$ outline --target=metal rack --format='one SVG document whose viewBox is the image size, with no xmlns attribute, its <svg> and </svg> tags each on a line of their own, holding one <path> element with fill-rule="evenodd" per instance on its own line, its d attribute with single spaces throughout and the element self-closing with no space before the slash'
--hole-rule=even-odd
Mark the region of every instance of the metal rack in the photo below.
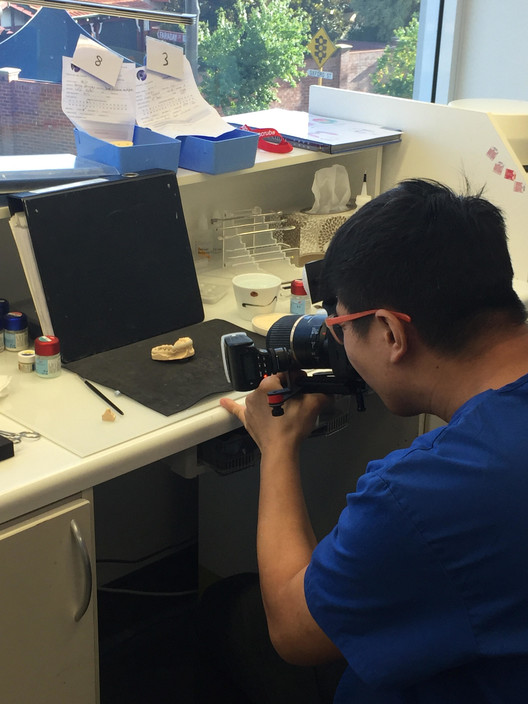
<svg viewBox="0 0 528 704">
<path fill-rule="evenodd" d="M 295 227 L 288 224 L 281 211 L 262 212 L 261 208 L 257 206 L 250 209 L 226 213 L 220 218 L 213 218 L 211 222 L 215 228 L 218 239 L 222 241 L 222 264 L 224 268 L 233 268 L 255 264 L 258 269 L 260 264 L 275 262 L 284 262 L 289 263 L 298 250 L 281 241 L 282 233 Z"/>
</svg>

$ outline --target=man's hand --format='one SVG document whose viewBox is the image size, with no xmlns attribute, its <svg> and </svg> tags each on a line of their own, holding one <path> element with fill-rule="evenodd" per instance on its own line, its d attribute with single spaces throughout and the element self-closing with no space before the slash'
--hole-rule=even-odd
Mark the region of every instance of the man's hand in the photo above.
<svg viewBox="0 0 528 704">
<path fill-rule="evenodd" d="M 339 652 L 314 621 L 307 607 L 304 592 L 304 574 L 316 542 L 304 501 L 300 478 L 299 449 L 302 439 L 310 434 L 321 411 L 333 398 L 322 394 L 298 393 L 284 403 L 284 415 L 273 416 L 268 401 L 268 393 L 279 389 L 285 381 L 285 375 L 281 374 L 263 379 L 257 390 L 247 396 L 245 406 L 227 398 L 221 398 L 221 405 L 240 420 L 257 443 L 261 451 L 259 513 L 257 535 L 257 548 L 261 588 L 271 639 L 280 655 L 285 659 L 296 664 L 313 664 L 341 657 Z"/>
<path fill-rule="evenodd" d="M 331 397 L 321 394 L 296 394 L 285 402 L 283 416 L 273 416 L 268 401 L 268 393 L 280 389 L 285 381 L 285 375 L 281 373 L 263 379 L 258 388 L 246 397 L 245 407 L 229 398 L 222 398 L 219 403 L 242 422 L 257 444 L 263 454 L 271 447 L 276 447 L 284 442 L 288 444 L 290 448 L 298 448 L 302 439 L 308 436 L 314 427 L 318 416 L 322 409 L 329 404 Z"/>
</svg>

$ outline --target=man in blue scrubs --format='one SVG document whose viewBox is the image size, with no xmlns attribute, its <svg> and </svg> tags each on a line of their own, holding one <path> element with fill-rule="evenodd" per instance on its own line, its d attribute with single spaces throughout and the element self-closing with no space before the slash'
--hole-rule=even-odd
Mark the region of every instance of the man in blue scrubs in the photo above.
<svg viewBox="0 0 528 704">
<path fill-rule="evenodd" d="M 480 195 L 458 195 L 437 182 L 410 179 L 363 206 L 335 235 L 325 257 L 322 278 L 326 301 L 335 303 L 335 315 L 327 320 L 329 330 L 343 346 L 352 365 L 392 412 L 405 416 L 429 412 L 448 424 L 417 438 L 410 447 L 368 464 L 334 530 L 317 545 L 302 495 L 299 460 L 300 443 L 311 431 L 325 398 L 317 394 L 299 395 L 286 402 L 284 416 L 271 416 L 266 394 L 277 387 L 277 378 L 266 378 L 242 405 L 225 398 L 220 403 L 243 422 L 262 450 L 257 543 L 260 585 L 271 642 L 284 660 L 297 665 L 315 665 L 345 658 L 347 666 L 335 693 L 335 703 L 415 704 L 526 703 L 528 696 L 528 335 L 525 309 L 512 289 L 512 271 L 502 213 Z"/>
</svg>

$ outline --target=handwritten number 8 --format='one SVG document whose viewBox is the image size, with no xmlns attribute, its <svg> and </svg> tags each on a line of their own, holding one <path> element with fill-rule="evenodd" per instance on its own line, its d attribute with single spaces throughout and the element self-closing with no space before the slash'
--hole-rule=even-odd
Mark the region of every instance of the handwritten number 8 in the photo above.
<svg viewBox="0 0 528 704">
<path fill-rule="evenodd" d="M 102 63 L 103 58 L 99 55 L 97 55 L 96 58 L 95 62 L 95 66 L 99 67 Z"/>
</svg>

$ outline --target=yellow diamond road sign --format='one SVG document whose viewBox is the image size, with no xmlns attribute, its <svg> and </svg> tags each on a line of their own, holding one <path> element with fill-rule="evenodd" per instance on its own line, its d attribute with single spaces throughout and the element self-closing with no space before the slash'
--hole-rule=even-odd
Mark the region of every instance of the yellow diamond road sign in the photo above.
<svg viewBox="0 0 528 704">
<path fill-rule="evenodd" d="M 333 44 L 325 30 L 322 27 L 312 38 L 307 47 L 314 59 L 317 65 L 321 68 L 331 55 L 336 51 L 337 47 Z"/>
</svg>

